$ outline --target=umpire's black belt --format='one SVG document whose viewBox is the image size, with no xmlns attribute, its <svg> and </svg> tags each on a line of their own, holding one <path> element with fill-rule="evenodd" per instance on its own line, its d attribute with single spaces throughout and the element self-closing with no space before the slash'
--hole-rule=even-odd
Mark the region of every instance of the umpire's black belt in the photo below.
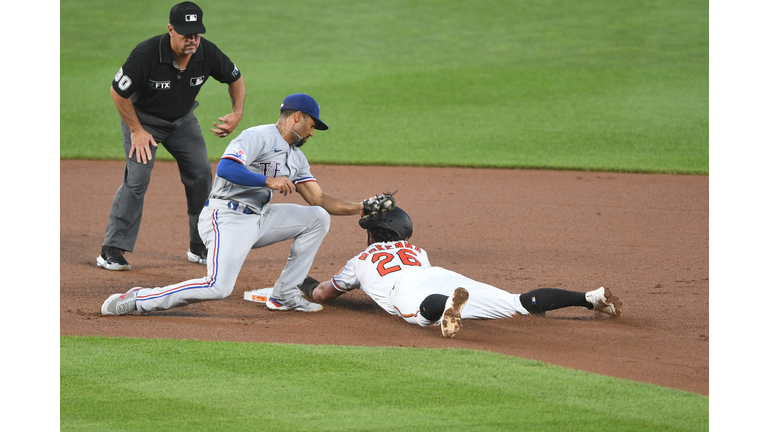
<svg viewBox="0 0 768 432">
<path fill-rule="evenodd" d="M 252 210 L 245 205 L 246 204 L 239 203 L 235 201 L 227 201 L 227 206 L 228 208 L 238 212 L 241 212 L 245 214 L 258 214 Z M 206 200 L 205 205 L 205 206 L 209 206 L 209 200 Z"/>
</svg>

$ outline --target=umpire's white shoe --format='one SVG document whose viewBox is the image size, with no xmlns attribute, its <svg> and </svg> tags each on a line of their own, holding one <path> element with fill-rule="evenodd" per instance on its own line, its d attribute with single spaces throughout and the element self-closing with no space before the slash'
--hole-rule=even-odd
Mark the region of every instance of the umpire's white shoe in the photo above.
<svg viewBox="0 0 768 432">
<path fill-rule="evenodd" d="M 622 313 L 622 302 L 606 288 L 600 287 L 599 289 L 592 291 L 586 293 L 586 300 L 593 304 L 596 313 L 604 313 L 613 317 L 621 317 Z"/>
<path fill-rule="evenodd" d="M 469 298 L 469 294 L 467 290 L 461 286 L 455 289 L 453 294 L 446 303 L 446 308 L 441 318 L 441 330 L 444 337 L 448 338 L 452 338 L 459 332 L 461 325 L 461 313 Z"/>
<path fill-rule="evenodd" d="M 269 296 L 266 302 L 268 310 L 275 311 L 286 311 L 293 310 L 303 312 L 316 312 L 322 310 L 322 306 L 320 304 L 312 303 L 307 300 L 301 295 L 296 296 L 285 300 L 280 300 L 273 297 Z"/>
<path fill-rule="evenodd" d="M 127 271 L 132 268 L 123 255 L 125 251 L 116 247 L 108 246 L 103 246 L 101 255 L 97 256 L 97 266 L 107 270 L 118 271 Z"/>
<path fill-rule="evenodd" d="M 126 293 L 120 294 L 114 294 L 107 299 L 103 304 L 101 308 L 101 315 L 124 315 L 137 310 L 136 305 L 136 299 L 137 291 L 141 289 L 141 287 L 134 287 Z"/>
<path fill-rule="evenodd" d="M 207 265 L 207 258 L 196 254 L 190 250 L 187 252 L 188 260 L 191 262 L 200 264 L 205 265 Z"/>
</svg>

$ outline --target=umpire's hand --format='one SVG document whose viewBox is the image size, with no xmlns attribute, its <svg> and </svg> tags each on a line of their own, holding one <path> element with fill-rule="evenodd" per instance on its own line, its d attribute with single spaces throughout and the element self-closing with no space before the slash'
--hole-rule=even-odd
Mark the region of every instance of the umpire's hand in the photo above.
<svg viewBox="0 0 768 432">
<path fill-rule="evenodd" d="M 152 159 L 152 153 L 150 148 L 150 144 L 156 147 L 158 146 L 151 134 L 142 128 L 138 129 L 140 130 L 131 131 L 131 148 L 128 155 L 129 159 L 136 153 L 137 162 L 146 164 L 150 160 Z"/>
<path fill-rule="evenodd" d="M 221 138 L 225 137 L 232 133 L 236 128 L 242 118 L 242 115 L 233 112 L 223 117 L 219 117 L 220 125 L 213 121 L 214 128 L 209 129 L 216 135 Z"/>
</svg>

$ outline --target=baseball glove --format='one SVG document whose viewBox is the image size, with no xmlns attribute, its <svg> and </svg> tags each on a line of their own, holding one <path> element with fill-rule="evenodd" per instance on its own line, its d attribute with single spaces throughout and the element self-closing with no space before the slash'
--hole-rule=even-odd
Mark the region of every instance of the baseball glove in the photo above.
<svg viewBox="0 0 768 432">
<path fill-rule="evenodd" d="M 397 191 L 389 193 L 384 193 L 367 199 L 363 201 L 364 213 L 362 220 L 375 218 L 395 208 L 395 201 L 393 196 Z"/>
<path fill-rule="evenodd" d="M 320 283 L 319 281 L 311 277 L 307 276 L 303 282 L 298 287 L 303 294 L 310 300 L 314 300 L 313 295 L 312 296 L 313 291 Z"/>
</svg>

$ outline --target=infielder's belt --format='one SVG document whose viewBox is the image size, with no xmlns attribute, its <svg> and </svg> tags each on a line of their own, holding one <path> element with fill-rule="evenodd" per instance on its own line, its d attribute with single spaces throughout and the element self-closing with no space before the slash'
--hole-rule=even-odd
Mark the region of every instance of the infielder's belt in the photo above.
<svg viewBox="0 0 768 432">
<path fill-rule="evenodd" d="M 228 201 L 227 203 L 227 207 L 235 211 L 244 213 L 245 214 L 257 214 L 257 213 L 247 207 L 245 204 L 239 203 L 235 201 Z M 205 206 L 209 206 L 209 200 L 207 200 L 206 199 Z"/>
</svg>

